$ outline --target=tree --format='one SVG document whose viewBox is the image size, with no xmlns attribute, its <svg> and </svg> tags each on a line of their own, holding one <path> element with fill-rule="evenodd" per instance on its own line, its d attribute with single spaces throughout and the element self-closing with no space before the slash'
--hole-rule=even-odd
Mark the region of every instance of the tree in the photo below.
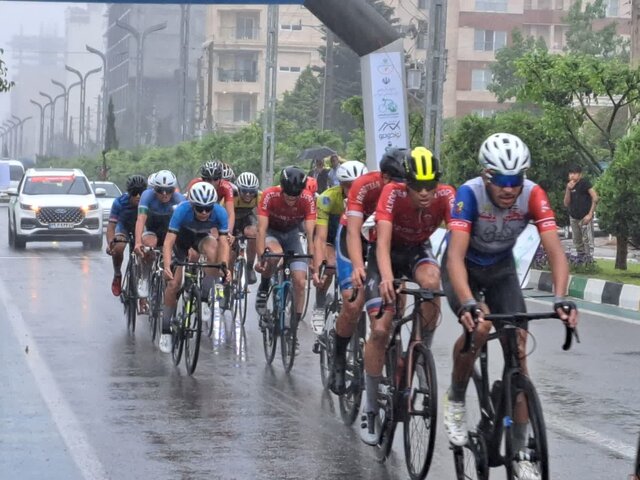
<svg viewBox="0 0 640 480">
<path fill-rule="evenodd" d="M 635 126 L 625 138 L 620 141 L 615 153 L 615 159 L 598 180 L 595 187 L 598 192 L 600 199 L 598 206 L 598 218 L 602 229 L 615 235 L 617 240 L 617 245 L 615 269 L 627 270 L 627 240 L 631 237 L 640 239 L 640 127 Z"/>
<path fill-rule="evenodd" d="M 293 90 L 289 92 L 285 92 L 281 101 L 278 102 L 276 110 L 276 117 L 279 122 L 289 122 L 299 130 L 314 129 L 317 125 L 317 119 L 319 115 L 319 106 L 321 87 L 321 83 L 313 72 L 311 68 L 307 67 L 300 75 Z"/>
<path fill-rule="evenodd" d="M 6 79 L 8 70 L 5 63 L 2 59 L 2 57 L 4 50 L 0 48 L 0 92 L 7 92 L 16 84 L 12 81 L 9 81 Z"/>
<path fill-rule="evenodd" d="M 605 58 L 617 58 L 625 62 L 629 61 L 629 41 L 620 36 L 616 32 L 616 22 L 611 22 L 599 29 L 594 29 L 594 21 L 606 18 L 606 10 L 608 2 L 604 0 L 595 0 L 591 3 L 585 1 L 583 9 L 583 0 L 576 0 L 571 6 L 564 20 L 568 25 L 566 36 L 567 43 L 564 50 L 569 53 L 590 55 Z"/>
<path fill-rule="evenodd" d="M 116 134 L 115 123 L 115 118 L 113 102 L 111 97 L 109 97 L 108 109 L 106 130 L 105 135 L 105 143 L 104 147 L 105 151 L 118 150 L 118 142 Z"/>
</svg>

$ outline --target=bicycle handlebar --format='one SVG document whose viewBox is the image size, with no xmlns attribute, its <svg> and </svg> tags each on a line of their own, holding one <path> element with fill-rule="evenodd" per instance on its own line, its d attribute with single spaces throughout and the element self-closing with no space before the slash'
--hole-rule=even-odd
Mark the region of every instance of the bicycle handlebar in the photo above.
<svg viewBox="0 0 640 480">
<path fill-rule="evenodd" d="M 177 266 L 184 266 L 198 268 L 217 268 L 222 269 L 225 273 L 228 269 L 226 263 L 223 262 L 215 264 L 203 263 L 198 262 L 180 261 L 176 261 L 172 263 Z"/>
<path fill-rule="evenodd" d="M 402 287 L 404 281 L 402 280 L 394 279 L 393 283 L 397 294 L 404 294 L 416 297 L 419 303 L 430 302 L 436 299 L 436 298 L 446 296 L 445 292 L 438 290 L 434 290 L 423 288 L 410 288 Z M 384 308 L 388 305 L 383 301 L 375 318 L 380 319 L 384 313 Z"/>
<path fill-rule="evenodd" d="M 300 259 L 310 259 L 314 256 L 305 254 L 287 253 L 272 253 L 264 253 L 262 256 L 263 259 L 276 258 L 282 258 L 291 260 Z"/>
<path fill-rule="evenodd" d="M 327 265 L 327 261 L 325 260 L 321 263 L 318 274 L 319 278 L 322 278 L 324 275 L 326 270 L 336 270 L 336 267 L 334 266 Z"/>
</svg>

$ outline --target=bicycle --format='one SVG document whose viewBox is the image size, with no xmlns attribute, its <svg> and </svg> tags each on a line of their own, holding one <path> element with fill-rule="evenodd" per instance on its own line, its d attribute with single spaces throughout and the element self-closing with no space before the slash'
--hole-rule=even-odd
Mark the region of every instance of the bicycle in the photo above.
<svg viewBox="0 0 640 480">
<path fill-rule="evenodd" d="M 366 333 L 366 314 L 362 312 L 359 319 L 358 324 L 350 340 L 346 353 L 345 384 L 345 392 L 339 396 L 339 404 L 342 421 L 348 426 L 352 425 L 356 419 L 359 411 L 364 384 L 364 345 Z M 336 279 L 333 284 L 333 298 L 326 304 L 324 317 L 325 321 L 323 332 L 319 335 L 313 347 L 313 352 L 319 354 L 320 360 L 320 371 L 323 388 L 328 389 L 334 366 L 335 340 L 335 326 L 337 318 L 342 307 L 342 296 Z M 327 266 L 326 261 L 321 264 L 318 277 L 323 278 L 325 270 L 335 269 L 335 266 Z M 359 292 L 355 288 L 349 301 L 354 302 Z"/>
<path fill-rule="evenodd" d="M 472 378 L 478 396 L 480 419 L 475 429 L 469 431 L 469 440 L 464 447 L 452 446 L 457 479 L 472 479 L 485 480 L 489 478 L 489 468 L 505 465 L 507 478 L 516 480 L 513 463 L 522 460 L 530 461 L 538 470 L 542 480 L 549 480 L 549 469 L 546 433 L 541 404 L 533 384 L 527 375 L 522 372 L 521 360 L 518 354 L 518 337 L 517 332 L 521 325 L 529 321 L 559 317 L 556 312 L 537 313 L 489 314 L 484 316 L 485 320 L 502 323 L 502 328 L 490 334 L 479 355 L 479 367 L 475 365 Z M 529 435 L 524 449 L 514 451 L 513 429 L 516 396 L 521 399 L 523 394 L 525 399 L 533 436 Z M 499 338 L 503 346 L 505 361 L 501 380 L 496 380 L 489 390 L 488 361 L 488 342 Z M 571 346 L 573 336 L 579 341 L 576 330 L 565 325 L 566 335 L 563 350 L 568 350 Z M 472 343 L 472 333 L 466 332 L 465 344 L 462 351 L 468 351 Z"/>
<path fill-rule="evenodd" d="M 178 366 L 184 349 L 185 365 L 188 375 L 192 375 L 196 368 L 198 359 L 203 320 L 202 315 L 202 298 L 201 287 L 204 276 L 204 268 L 220 268 L 223 272 L 227 269 L 225 263 L 213 264 L 203 263 L 207 261 L 201 257 L 198 262 L 180 261 L 175 262 L 175 266 L 184 266 L 184 274 L 182 278 L 182 284 L 178 299 L 178 311 L 171 323 L 172 347 L 172 357 L 174 365 Z"/>
<path fill-rule="evenodd" d="M 137 280 L 141 269 L 139 256 L 135 254 L 134 247 L 134 242 L 131 235 L 130 240 L 114 239 L 111 243 L 127 243 L 129 246 L 129 256 L 125 273 L 122 280 L 122 285 L 120 297 L 121 303 L 123 304 L 125 316 L 127 321 L 127 328 L 130 333 L 135 333 L 137 311 L 138 301 Z"/>
<path fill-rule="evenodd" d="M 420 307 L 425 302 L 432 302 L 438 297 L 445 296 L 444 292 L 428 289 L 403 287 L 403 281 L 396 279 L 393 286 L 397 289 L 395 313 L 392 322 L 392 334 L 385 353 L 383 375 L 378 392 L 378 403 L 381 422 L 381 434 L 376 453 L 380 461 L 384 462 L 390 453 L 397 424 L 403 421 L 405 462 L 411 479 L 424 479 L 428 473 L 434 452 L 437 420 L 437 380 L 435 363 L 430 349 L 423 343 Z M 403 317 L 404 312 L 402 295 L 414 296 L 414 307 L 411 314 Z M 412 321 L 411 332 L 407 347 L 404 351 L 401 335 L 402 326 Z M 384 310 L 383 303 L 376 318 L 381 318 Z"/>
<path fill-rule="evenodd" d="M 282 259 L 275 274 L 271 278 L 271 282 L 267 298 L 272 294 L 272 309 L 265 314 L 260 316 L 260 326 L 262 333 L 265 358 L 268 365 L 272 363 L 275 356 L 278 335 L 281 340 L 281 353 L 283 365 L 286 373 L 290 372 L 294 363 L 297 338 L 297 322 L 293 321 L 295 311 L 293 297 L 293 287 L 291 277 L 290 263 L 296 260 L 313 258 L 309 255 L 289 252 L 283 254 L 265 253 L 262 259 Z"/>
<path fill-rule="evenodd" d="M 164 265 L 163 267 L 162 251 L 157 248 L 152 250 L 154 254 L 154 260 L 152 265 L 149 284 L 150 284 L 148 301 L 149 315 L 149 321 L 152 337 L 154 343 L 161 333 L 162 327 L 162 315 L 164 296 L 166 285 L 163 273 Z"/>
<path fill-rule="evenodd" d="M 240 320 L 240 324 L 244 326 L 246 320 L 248 296 L 247 269 L 247 241 L 256 237 L 251 238 L 241 235 L 237 237 L 233 247 L 234 250 L 235 260 L 232 271 L 233 279 L 231 286 L 231 300 L 234 304 L 230 308 L 233 313 L 233 321 Z"/>
</svg>

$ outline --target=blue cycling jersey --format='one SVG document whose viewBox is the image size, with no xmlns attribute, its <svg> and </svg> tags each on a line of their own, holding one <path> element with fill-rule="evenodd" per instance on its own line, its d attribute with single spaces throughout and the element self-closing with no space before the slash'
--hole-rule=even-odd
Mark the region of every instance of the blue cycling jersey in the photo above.
<svg viewBox="0 0 640 480">
<path fill-rule="evenodd" d="M 185 200 L 184 196 L 178 192 L 174 192 L 169 201 L 165 203 L 161 202 L 153 189 L 148 189 L 142 194 L 138 208 L 138 214 L 147 214 L 146 229 L 155 233 L 166 232 L 172 215 L 176 206 Z"/>
<path fill-rule="evenodd" d="M 135 225 L 137 219 L 138 207 L 132 204 L 129 193 L 125 193 L 113 201 L 108 222 L 116 223 L 116 232 L 134 233 Z"/>
<path fill-rule="evenodd" d="M 208 219 L 204 221 L 197 220 L 194 213 L 192 205 L 188 200 L 180 204 L 176 209 L 171 219 L 169 226 L 169 231 L 177 235 L 177 244 L 181 249 L 195 248 L 200 240 L 209 235 L 211 229 L 216 228 L 220 234 L 228 234 L 228 216 L 225 208 L 218 204 L 215 204 L 213 209 L 210 213 Z"/>
</svg>

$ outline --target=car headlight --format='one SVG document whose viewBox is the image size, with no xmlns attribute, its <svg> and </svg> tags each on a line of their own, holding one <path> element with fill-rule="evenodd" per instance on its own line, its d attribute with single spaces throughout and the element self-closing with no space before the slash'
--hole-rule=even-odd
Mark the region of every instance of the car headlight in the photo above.
<svg viewBox="0 0 640 480">
<path fill-rule="evenodd" d="M 82 206 L 81 208 L 85 213 L 89 211 L 96 210 L 97 210 L 99 205 L 96 202 L 95 204 L 91 204 Z"/>
<path fill-rule="evenodd" d="M 22 203 L 20 203 L 20 208 L 23 210 L 33 211 L 37 213 L 40 209 L 41 208 L 37 205 L 33 204 L 33 205 Z"/>
</svg>

